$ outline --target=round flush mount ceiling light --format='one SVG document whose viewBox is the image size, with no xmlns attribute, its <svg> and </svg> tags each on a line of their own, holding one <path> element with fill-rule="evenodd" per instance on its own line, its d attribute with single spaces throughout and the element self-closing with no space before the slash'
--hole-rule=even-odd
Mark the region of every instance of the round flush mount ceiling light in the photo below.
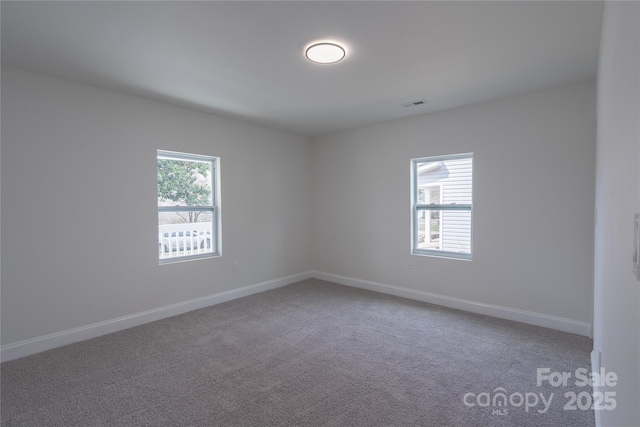
<svg viewBox="0 0 640 427">
<path fill-rule="evenodd" d="M 345 58 L 346 52 L 344 48 L 336 43 L 328 42 L 318 42 L 320 43 L 315 43 L 308 47 L 305 52 L 307 59 L 315 63 L 324 64 L 330 64 L 338 62 Z"/>
</svg>

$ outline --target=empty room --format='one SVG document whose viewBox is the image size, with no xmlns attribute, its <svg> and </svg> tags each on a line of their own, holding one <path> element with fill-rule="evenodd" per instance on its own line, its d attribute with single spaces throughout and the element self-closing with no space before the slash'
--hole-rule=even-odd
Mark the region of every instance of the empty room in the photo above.
<svg viewBox="0 0 640 427">
<path fill-rule="evenodd" d="M 640 426 L 640 2 L 562 1 L 503 2 L 397 1 L 156 1 L 1 1 L 1 270 L 0 425 L 18 426 Z"/>
</svg>

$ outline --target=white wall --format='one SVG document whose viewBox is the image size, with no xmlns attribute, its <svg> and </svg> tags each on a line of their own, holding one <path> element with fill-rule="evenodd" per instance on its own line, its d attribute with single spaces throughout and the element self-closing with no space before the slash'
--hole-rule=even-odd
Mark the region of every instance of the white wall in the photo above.
<svg viewBox="0 0 640 427">
<path fill-rule="evenodd" d="M 595 245 L 594 349 L 601 350 L 601 366 L 608 371 L 616 372 L 619 378 L 618 386 L 599 390 L 616 392 L 617 407 L 615 411 L 601 411 L 597 414 L 603 426 L 640 426 L 640 319 L 640 284 L 633 276 L 631 257 L 633 246 L 634 214 L 640 210 L 640 2 L 605 2 L 598 81 L 598 121 L 596 197 L 597 219 Z"/>
<path fill-rule="evenodd" d="M 391 122 L 313 140 L 185 109 L 3 67 L 2 84 L 2 247 L 2 344 L 10 344 L 310 270 L 384 283 L 461 299 L 559 317 L 589 325 L 591 321 L 595 131 L 595 86 L 589 83 Z M 221 258 L 159 266 L 156 251 L 156 149 L 221 156 L 222 192 L 223 254 Z M 410 255 L 410 158 L 474 152 L 474 258 L 471 262 Z M 240 261 L 240 273 L 232 273 L 232 261 Z"/>
<path fill-rule="evenodd" d="M 309 270 L 311 184 L 310 180 L 311 152 L 309 139 L 202 113 L 3 67 L 2 80 L 2 344 L 13 343 L 265 281 Z M 180 151 L 221 157 L 223 257 L 158 266 L 157 256 L 156 149 Z M 232 273 L 232 261 L 240 261 L 240 273 Z"/>
<path fill-rule="evenodd" d="M 313 249 L 314 268 L 322 272 L 552 316 L 591 324 L 595 159 L 595 84 L 587 83 L 490 102 L 429 115 L 400 120 L 318 138 L 313 143 L 314 226 Z M 473 262 L 410 255 L 410 158 L 462 153 L 474 152 Z M 407 272 L 407 263 L 412 263 L 413 272 Z"/>
</svg>

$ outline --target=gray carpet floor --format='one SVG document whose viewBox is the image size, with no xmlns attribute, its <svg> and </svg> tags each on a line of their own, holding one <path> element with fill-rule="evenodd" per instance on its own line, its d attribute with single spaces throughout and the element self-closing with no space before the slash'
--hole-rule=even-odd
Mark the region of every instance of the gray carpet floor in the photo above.
<svg viewBox="0 0 640 427">
<path fill-rule="evenodd" d="M 591 340 L 584 337 L 455 310 L 311 279 L 292 285 L 1 364 L 1 426 L 581 426 L 594 426 L 592 410 L 565 410 L 566 392 L 591 392 L 590 387 L 577 387 L 571 379 L 567 386 L 536 385 L 536 369 L 548 367 L 552 371 L 574 372 L 579 367 L 590 368 Z M 547 400 L 554 393 L 548 411 L 541 401 L 535 406 L 520 405 L 519 393 L 533 404 L 533 392 Z M 501 391 L 512 400 L 505 406 L 493 406 L 492 397 Z"/>
</svg>

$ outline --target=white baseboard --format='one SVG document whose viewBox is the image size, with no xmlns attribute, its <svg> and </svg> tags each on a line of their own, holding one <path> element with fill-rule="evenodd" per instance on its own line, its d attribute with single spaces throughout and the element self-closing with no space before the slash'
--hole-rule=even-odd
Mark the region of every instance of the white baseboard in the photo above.
<svg viewBox="0 0 640 427">
<path fill-rule="evenodd" d="M 76 342 L 93 338 L 180 314 L 284 286 L 310 278 L 315 278 L 340 284 L 426 302 L 466 311 L 559 330 L 586 336 L 591 336 L 591 324 L 554 316 L 456 298 L 437 294 L 317 271 L 308 271 L 199 298 L 141 312 L 56 333 L 5 345 L 0 348 L 0 361 L 8 361 Z"/>
<path fill-rule="evenodd" d="M 0 361 L 7 361 L 30 355 L 76 342 L 93 338 L 154 321 L 170 317 L 198 309 L 288 285 L 312 277 L 309 271 L 292 275 L 206 296 L 113 319 L 43 336 L 5 345 L 0 348 Z"/>
<path fill-rule="evenodd" d="M 589 323 L 533 312 L 483 303 L 417 290 L 332 274 L 312 270 L 311 277 L 353 287 L 369 290 L 430 303 L 475 313 L 549 328 L 590 337 L 591 333 L 591 324 Z"/>
</svg>

